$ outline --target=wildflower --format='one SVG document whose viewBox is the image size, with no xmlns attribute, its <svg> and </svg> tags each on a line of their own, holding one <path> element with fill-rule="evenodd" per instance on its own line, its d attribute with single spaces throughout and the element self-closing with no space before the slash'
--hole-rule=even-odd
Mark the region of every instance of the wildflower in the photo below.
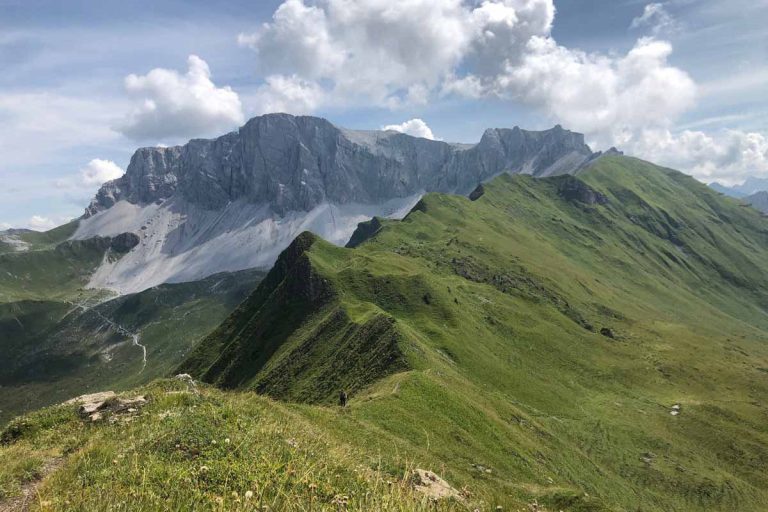
<svg viewBox="0 0 768 512">
<path fill-rule="evenodd" d="M 250 491 L 246 491 L 244 496 L 246 500 L 249 500 L 253 498 L 254 494 L 253 492 L 249 490 Z"/>
<path fill-rule="evenodd" d="M 226 438 L 224 441 L 225 444 L 230 444 L 231 441 L 230 438 Z"/>
<path fill-rule="evenodd" d="M 201 465 L 200 470 L 202 472 L 207 472 L 209 470 L 208 466 L 204 466 L 206 465 L 202 466 Z"/>
<path fill-rule="evenodd" d="M 349 497 L 345 495 L 335 495 L 331 503 L 338 506 L 340 508 L 344 508 L 348 505 L 349 501 Z"/>
</svg>

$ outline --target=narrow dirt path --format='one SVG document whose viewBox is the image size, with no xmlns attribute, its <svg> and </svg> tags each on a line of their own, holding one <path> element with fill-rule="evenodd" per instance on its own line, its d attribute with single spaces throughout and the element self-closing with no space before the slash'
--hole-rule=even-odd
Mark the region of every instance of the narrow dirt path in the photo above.
<svg viewBox="0 0 768 512">
<path fill-rule="evenodd" d="M 27 512 L 37 500 L 37 493 L 38 489 L 46 477 L 53 473 L 62 467 L 64 463 L 64 458 L 50 458 L 43 466 L 40 470 L 40 476 L 35 480 L 25 483 L 22 487 L 22 491 L 21 495 L 7 500 L 0 501 L 0 512 Z"/>
</svg>

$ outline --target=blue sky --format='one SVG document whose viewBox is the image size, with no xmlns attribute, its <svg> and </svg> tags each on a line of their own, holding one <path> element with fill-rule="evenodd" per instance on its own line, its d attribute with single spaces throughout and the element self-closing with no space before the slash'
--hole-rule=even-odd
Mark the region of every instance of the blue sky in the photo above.
<svg viewBox="0 0 768 512">
<path fill-rule="evenodd" d="M 475 142 L 487 127 L 545 128 L 557 123 L 585 133 L 596 150 L 616 145 L 630 153 L 681 169 L 704 181 L 741 182 L 747 175 L 768 175 L 768 0 L 671 0 L 664 2 L 601 0 L 421 0 L 164 1 L 0 0 L 0 213 L 0 226 L 46 228 L 79 215 L 102 181 L 119 176 L 138 146 L 180 143 L 193 136 L 213 136 L 235 128 L 247 118 L 272 110 L 321 115 L 342 126 L 354 128 L 391 127 L 452 141 Z"/>
</svg>

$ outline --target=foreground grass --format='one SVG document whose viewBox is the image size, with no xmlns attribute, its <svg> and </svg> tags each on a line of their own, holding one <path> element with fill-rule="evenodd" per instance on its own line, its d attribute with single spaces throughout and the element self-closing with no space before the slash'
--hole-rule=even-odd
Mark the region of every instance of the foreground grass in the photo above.
<svg viewBox="0 0 768 512">
<path fill-rule="evenodd" d="M 333 431 L 319 428 L 306 418 L 307 408 L 279 404 L 251 393 L 229 393 L 203 388 L 199 394 L 188 393 L 179 382 L 159 381 L 141 390 L 151 401 L 132 420 L 87 424 L 77 417 L 73 406 L 53 407 L 16 420 L 4 431 L 4 444 L 0 449 L 0 501 L 20 494 L 22 486 L 39 478 L 41 469 L 51 458 L 64 458 L 62 468 L 48 476 L 36 490 L 34 510 L 318 510 L 389 510 L 396 511 L 465 509 L 459 502 L 436 504 L 411 491 L 409 464 L 388 455 L 386 467 L 379 458 L 335 437 Z M 344 410 L 319 410 L 314 413 L 343 416 Z"/>
</svg>

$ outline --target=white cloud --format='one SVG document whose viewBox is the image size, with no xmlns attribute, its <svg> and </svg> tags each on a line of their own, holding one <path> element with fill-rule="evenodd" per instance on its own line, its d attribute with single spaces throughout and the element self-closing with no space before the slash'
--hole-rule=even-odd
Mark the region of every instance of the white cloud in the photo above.
<svg viewBox="0 0 768 512">
<path fill-rule="evenodd" d="M 644 7 L 643 13 L 639 16 L 633 19 L 630 28 L 634 29 L 649 28 L 652 34 L 657 36 L 663 33 L 672 33 L 678 31 L 680 27 L 677 21 L 667 10 L 664 4 L 656 2 L 648 4 Z"/>
<path fill-rule="evenodd" d="M 404 122 L 402 124 L 386 126 L 382 129 L 387 130 L 395 131 L 410 135 L 415 137 L 419 137 L 432 140 L 437 140 L 429 126 L 421 119 L 416 118 Z"/>
<path fill-rule="evenodd" d="M 314 82 L 305 80 L 295 75 L 291 76 L 273 75 L 267 78 L 265 84 L 261 85 L 252 100 L 257 114 L 262 114 L 278 112 L 287 113 L 298 115 L 311 113 L 317 109 L 322 102 L 325 94 L 321 87 Z"/>
<path fill-rule="evenodd" d="M 311 4 L 303 0 L 284 0 L 270 21 L 251 34 L 241 34 L 239 42 L 255 50 L 261 70 L 270 74 L 258 94 L 259 111 L 284 110 L 308 113 L 323 107 L 361 104 L 392 108 L 428 103 L 434 95 L 457 95 L 470 98 L 499 97 L 537 107 L 549 115 L 551 120 L 587 134 L 591 142 L 601 145 L 625 144 L 635 139 L 643 129 L 666 128 L 695 103 L 696 85 L 686 73 L 668 64 L 672 44 L 652 38 L 641 38 L 625 56 L 589 53 L 561 46 L 551 36 L 555 12 L 553 0 L 400 0 L 322 0 Z M 646 19 L 662 19 L 663 5 L 649 8 Z"/>
<path fill-rule="evenodd" d="M 327 90 L 326 101 L 349 104 L 356 102 L 386 106 L 398 106 L 410 101 L 423 102 L 426 91 L 436 87 L 444 76 L 458 65 L 472 43 L 475 29 L 471 22 L 471 11 L 459 0 L 403 0 L 396 2 L 385 0 L 325 0 L 309 6 L 302 0 L 286 0 L 276 11 L 271 22 L 265 24 L 253 34 L 241 34 L 238 40 L 256 51 L 260 69 L 264 72 L 287 76 L 296 75 Z"/>
<path fill-rule="evenodd" d="M 38 215 L 34 215 L 28 220 L 27 224 L 28 228 L 37 231 L 46 231 L 52 229 L 57 226 L 57 223 L 51 219 L 47 217 Z"/>
<path fill-rule="evenodd" d="M 220 134 L 243 123 L 244 119 L 241 103 L 238 94 L 229 87 L 217 87 L 211 79 L 211 73 L 206 61 L 192 54 L 188 59 L 188 71 L 183 75 L 174 70 L 157 68 L 142 76 L 132 74 L 125 78 L 125 86 L 128 93 L 137 100 L 138 104 L 117 129 L 126 136 L 139 140 L 162 140 Z"/>
<path fill-rule="evenodd" d="M 54 181 L 55 188 L 66 193 L 71 196 L 74 202 L 92 196 L 101 185 L 107 182 L 121 177 L 126 172 L 113 161 L 101 159 L 92 159 L 85 166 L 80 169 L 78 173 L 61 178 Z"/>
<path fill-rule="evenodd" d="M 506 72 L 498 76 L 494 85 L 499 95 L 506 95 L 545 110 L 551 117 L 573 129 L 583 132 L 600 145 L 624 144 L 636 137 L 640 131 L 652 127 L 667 127 L 681 114 L 694 105 L 697 86 L 687 74 L 666 62 L 673 49 L 669 43 L 648 38 L 641 39 L 627 55 L 617 58 L 573 50 L 560 46 L 551 38 L 534 37 L 528 42 L 526 54 L 519 66 L 509 66 Z"/>
<path fill-rule="evenodd" d="M 645 130 L 642 135 L 628 145 L 627 149 L 638 156 L 654 162 L 684 171 L 705 182 L 718 181 L 729 184 L 740 182 L 750 176 L 768 177 L 768 137 L 759 133 L 734 130 L 727 130 L 714 134 L 709 134 L 699 131 L 686 130 L 676 134 L 667 130 Z"/>
<path fill-rule="evenodd" d="M 12 225 L 6 222 L 0 222 L 0 231 L 4 231 L 7 230 L 12 229 Z"/>
<path fill-rule="evenodd" d="M 121 177 L 125 171 L 112 161 L 99 159 L 93 159 L 84 167 L 80 171 L 80 177 L 83 185 L 90 187 L 96 187 L 100 186 L 106 182 L 114 180 Z"/>
</svg>

